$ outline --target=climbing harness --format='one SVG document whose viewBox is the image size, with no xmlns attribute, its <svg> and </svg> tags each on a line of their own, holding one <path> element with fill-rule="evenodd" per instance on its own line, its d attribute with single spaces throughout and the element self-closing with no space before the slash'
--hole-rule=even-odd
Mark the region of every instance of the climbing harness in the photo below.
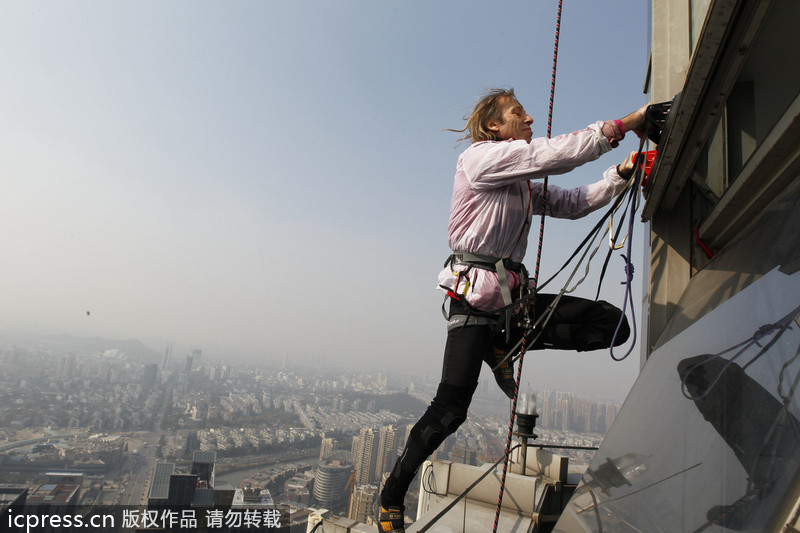
<svg viewBox="0 0 800 533">
<path fill-rule="evenodd" d="M 455 252 L 449 256 L 444 266 L 450 268 L 457 277 L 453 289 L 440 285 L 446 292 L 447 297 L 457 300 L 468 309 L 468 314 L 455 317 L 449 317 L 443 305 L 442 310 L 443 314 L 448 321 L 448 329 L 466 325 L 473 316 L 486 318 L 475 323 L 494 323 L 499 315 L 503 317 L 506 330 L 507 340 L 509 340 L 511 320 L 514 313 L 515 303 L 525 296 L 527 291 L 528 271 L 522 263 L 481 254 L 465 252 Z M 489 312 L 478 310 L 469 304 L 465 297 L 471 282 L 468 274 L 472 268 L 478 268 L 495 272 L 497 275 L 504 307 Z M 515 283 L 518 287 L 518 299 L 514 300 L 511 293 L 509 275 L 513 276 Z M 456 271 L 452 268 L 456 264 L 467 264 L 467 269 Z M 464 283 L 463 290 L 458 289 L 463 279 Z"/>
</svg>

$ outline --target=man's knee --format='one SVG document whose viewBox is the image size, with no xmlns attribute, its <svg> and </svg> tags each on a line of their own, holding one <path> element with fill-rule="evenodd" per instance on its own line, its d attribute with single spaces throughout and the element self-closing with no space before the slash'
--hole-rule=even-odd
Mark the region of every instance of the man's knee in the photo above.
<svg viewBox="0 0 800 533">
<path fill-rule="evenodd" d="M 458 386 L 441 383 L 438 388 L 437 393 L 430 406 L 417 425 L 412 430 L 412 436 L 420 439 L 429 448 L 435 449 L 446 437 L 455 432 L 460 425 L 466 420 L 469 405 L 477 384 L 470 386 Z"/>
</svg>

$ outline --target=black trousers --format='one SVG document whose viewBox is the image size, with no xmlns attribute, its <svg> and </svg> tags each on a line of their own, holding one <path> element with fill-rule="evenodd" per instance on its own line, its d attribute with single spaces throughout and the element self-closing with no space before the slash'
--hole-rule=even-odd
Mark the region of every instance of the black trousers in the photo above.
<svg viewBox="0 0 800 533">
<path fill-rule="evenodd" d="M 401 505 L 409 486 L 419 467 L 436 448 L 466 420 L 467 412 L 477 385 L 482 362 L 493 366 L 496 359 L 494 347 L 514 347 L 523 331 L 512 327 L 508 340 L 500 319 L 495 324 L 469 324 L 449 331 L 444 353 L 441 381 L 431 404 L 410 432 L 406 445 L 381 493 L 381 505 Z M 615 345 L 623 344 L 628 338 L 631 330 L 619 309 L 604 301 L 595 301 L 569 296 L 562 296 L 553 314 L 535 344 L 527 349 L 556 349 L 586 351 L 610 347 L 616 331 Z M 553 300 L 555 295 L 538 294 L 535 301 L 535 316 L 541 316 Z M 451 301 L 450 316 L 467 313 L 467 308 L 455 301 Z"/>
</svg>

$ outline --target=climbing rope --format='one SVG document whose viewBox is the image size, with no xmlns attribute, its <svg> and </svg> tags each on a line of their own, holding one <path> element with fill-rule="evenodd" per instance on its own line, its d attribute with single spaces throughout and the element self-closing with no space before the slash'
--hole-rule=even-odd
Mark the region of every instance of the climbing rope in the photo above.
<svg viewBox="0 0 800 533">
<path fill-rule="evenodd" d="M 620 319 L 616 327 L 609 350 L 612 360 L 621 361 L 627 358 L 635 347 L 637 339 L 637 328 L 635 310 L 633 298 L 632 284 L 634 273 L 634 266 L 632 262 L 632 246 L 634 226 L 634 218 L 639 206 L 640 185 L 644 168 L 645 159 L 642 150 L 645 141 L 643 136 L 639 146 L 639 150 L 634 163 L 633 181 L 630 190 L 629 202 L 630 210 L 628 225 L 628 232 L 625 238 L 627 242 L 627 253 L 621 256 L 625 263 L 624 267 L 625 279 L 622 283 L 625 287 L 625 291 Z M 632 341 L 625 355 L 617 357 L 614 352 L 617 337 L 625 319 L 627 309 L 630 303 Z M 612 244 L 609 255 L 614 248 Z M 598 284 L 598 297 L 600 288 Z M 609 228 L 609 236 L 611 231 Z"/>
<path fill-rule="evenodd" d="M 498 499 L 493 527 L 493 533 L 497 531 L 504 493 L 511 447 L 519 390 L 526 346 L 525 337 L 528 335 L 523 335 L 519 351 L 519 360 L 516 377 L 506 444 Z M 562 0 L 559 0 L 558 4 L 555 33 L 552 71 L 549 103 L 548 110 L 547 139 L 551 138 L 557 63 L 562 11 Z M 538 279 L 541 261 L 547 203 L 548 177 L 546 176 L 543 183 L 541 217 L 536 259 L 532 281 L 531 293 L 534 298 L 537 291 Z M 525 328 L 532 328 L 531 318 L 526 312 L 525 317 Z M 534 299 L 530 304 L 525 307 L 532 312 Z"/>
</svg>

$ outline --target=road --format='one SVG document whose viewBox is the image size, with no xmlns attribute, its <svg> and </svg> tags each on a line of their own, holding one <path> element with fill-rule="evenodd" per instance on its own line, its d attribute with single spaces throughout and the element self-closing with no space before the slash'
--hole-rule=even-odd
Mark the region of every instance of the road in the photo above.
<svg viewBox="0 0 800 533">
<path fill-rule="evenodd" d="M 147 498 L 153 471 L 158 460 L 156 457 L 157 447 L 160 437 L 160 432 L 138 432 L 129 440 L 128 445 L 130 454 L 123 471 L 130 472 L 128 479 L 123 484 L 119 498 L 119 504 L 125 506 L 144 506 L 147 502 Z"/>
</svg>

